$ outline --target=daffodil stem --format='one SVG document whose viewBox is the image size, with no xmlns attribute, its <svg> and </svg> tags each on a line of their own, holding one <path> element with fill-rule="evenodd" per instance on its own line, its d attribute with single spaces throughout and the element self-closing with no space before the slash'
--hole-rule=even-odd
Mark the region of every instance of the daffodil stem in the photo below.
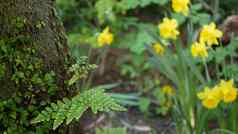
<svg viewBox="0 0 238 134">
<path fill-rule="evenodd" d="M 101 53 L 100 53 L 96 60 L 96 65 L 98 65 L 102 64 L 102 62 L 107 55 L 109 48 L 107 45 L 105 48 L 104 47 Z M 88 89 L 91 85 L 92 79 L 94 75 L 95 71 L 94 71 L 91 73 L 90 74 L 87 81 L 83 86 L 84 86 L 84 88 Z"/>
<path fill-rule="evenodd" d="M 218 0 L 214 0 L 214 6 L 213 4 L 214 8 L 214 14 L 213 12 L 214 17 L 214 20 L 217 21 L 218 20 L 220 16 L 219 15 L 219 5 L 220 1 Z"/>
<path fill-rule="evenodd" d="M 81 87 L 78 89 L 82 89 L 81 88 L 84 89 L 85 89 L 86 84 L 87 86 L 88 80 L 87 78 L 84 78 L 82 82 L 82 83 Z M 89 63 L 90 62 L 92 55 L 93 48 L 91 47 L 90 47 L 87 54 L 88 58 Z M 90 75 L 91 75 L 91 74 L 90 73 Z"/>
<path fill-rule="evenodd" d="M 231 127 L 233 132 L 237 132 L 237 119 L 236 121 L 237 117 L 237 111 L 236 113 L 237 109 L 237 102 L 235 102 L 233 108 L 232 106 L 230 117 Z"/>
<path fill-rule="evenodd" d="M 230 56 L 230 64 L 233 65 L 234 65 L 234 57 L 232 53 Z M 234 74 L 232 72 L 232 79 L 234 79 Z"/>
<path fill-rule="evenodd" d="M 206 77 L 207 81 L 210 82 L 211 80 L 208 67 L 206 60 L 204 59 L 203 61 L 205 69 Z"/>
</svg>

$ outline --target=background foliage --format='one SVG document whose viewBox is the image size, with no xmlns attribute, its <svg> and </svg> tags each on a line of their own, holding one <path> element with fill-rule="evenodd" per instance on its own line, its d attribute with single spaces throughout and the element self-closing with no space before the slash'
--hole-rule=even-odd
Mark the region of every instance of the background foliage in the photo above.
<svg viewBox="0 0 238 134">
<path fill-rule="evenodd" d="M 156 36 L 158 35 L 157 24 L 163 17 L 169 14 L 170 7 L 167 5 L 172 1 L 168 0 L 57 0 L 57 10 L 59 18 L 64 24 L 67 34 L 72 54 L 77 60 L 77 64 L 71 67 L 70 72 L 75 74 L 69 82 L 69 86 L 76 84 L 79 88 L 85 89 L 89 89 L 101 83 L 92 83 L 98 76 L 99 70 L 104 67 L 99 63 L 97 70 L 95 65 L 88 64 L 82 56 L 88 57 L 90 63 L 97 63 L 96 59 L 102 52 L 106 52 L 102 48 L 98 48 L 96 38 L 100 31 L 109 25 L 111 30 L 115 35 L 115 41 L 109 50 L 107 50 L 107 57 L 117 57 L 113 61 L 111 68 L 117 70 L 123 81 L 118 84 L 121 86 L 133 86 L 133 93 L 116 93 L 110 94 L 114 99 L 123 105 L 135 107 L 147 116 L 164 115 L 170 114 L 171 108 L 169 103 L 172 99 L 161 91 L 163 85 L 170 84 L 170 80 L 165 80 L 165 76 L 155 72 L 158 70 L 152 62 L 156 60 L 151 58 L 151 54 L 147 49 L 157 40 Z M 22 83 L 33 85 L 37 85 L 41 90 L 36 93 L 30 88 L 25 91 L 19 91 L 10 99 L 0 101 L 0 132 L 4 131 L 11 134 L 18 133 L 48 133 L 52 125 L 56 128 L 65 121 L 69 123 L 72 119 L 81 117 L 81 113 L 91 106 L 93 112 L 117 108 L 120 109 L 116 103 L 105 95 L 103 90 L 87 90 L 71 99 L 65 99 L 61 102 L 57 96 L 58 91 L 55 82 L 55 76 L 54 72 L 42 72 L 40 69 L 42 65 L 41 61 L 32 57 L 34 54 L 34 44 L 28 49 L 21 50 L 15 45 L 21 45 L 25 48 L 24 43 L 29 43 L 28 37 L 17 37 L 13 39 L 0 39 L 0 79 L 5 76 L 6 62 L 11 62 L 15 64 L 14 70 L 14 74 L 11 79 L 17 84 Z M 191 7 L 191 13 L 190 20 L 195 25 L 194 29 L 206 24 L 211 20 L 215 20 L 221 24 L 227 16 L 238 13 L 238 0 L 193 0 L 193 4 Z M 228 47 L 222 48 L 218 48 L 211 54 L 210 61 L 214 60 L 217 64 L 221 65 L 226 58 L 233 53 L 236 58 L 236 51 L 237 41 L 235 38 Z M 238 71 L 236 65 L 228 64 L 218 75 L 218 77 L 233 77 L 235 81 L 238 81 Z M 171 15 L 179 21 L 180 28 L 184 28 L 185 24 L 189 23 L 184 16 L 175 13 Z M 13 21 L 17 33 L 24 27 L 24 18 L 18 18 Z M 123 128 L 108 130 L 97 130 L 97 133 L 110 132 L 116 131 L 125 133 Z M 65 109 L 76 110 L 78 115 L 69 115 L 71 112 L 65 114 Z M 176 57 L 168 58 L 167 64 L 175 65 Z M 96 92 L 97 103 L 92 104 L 89 100 Z M 34 122 L 47 121 L 43 123 L 35 124 L 30 123 L 30 120 L 38 115 Z M 168 71 L 167 76 L 173 79 L 173 75 Z M 47 96 L 39 101 L 39 99 L 42 94 Z M 199 64 L 202 62 L 198 60 L 193 64 Z M 101 103 L 108 99 L 104 106 Z M 163 44 L 168 44 L 166 41 L 162 40 Z M 34 75 L 29 75 L 25 72 L 33 73 Z M 73 104 L 78 107 L 74 109 Z M 185 30 L 182 34 L 186 34 Z M 57 104 L 55 100 L 59 100 Z M 45 106 L 49 106 L 44 110 Z M 91 70 L 96 69 L 96 71 Z"/>
</svg>

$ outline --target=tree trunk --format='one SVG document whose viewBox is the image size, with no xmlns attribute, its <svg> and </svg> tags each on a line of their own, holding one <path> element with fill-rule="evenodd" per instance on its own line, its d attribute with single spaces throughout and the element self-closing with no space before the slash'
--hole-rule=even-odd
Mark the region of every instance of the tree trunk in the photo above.
<svg viewBox="0 0 238 134">
<path fill-rule="evenodd" d="M 44 71 L 54 71 L 57 76 L 57 87 L 63 90 L 66 88 L 64 82 L 68 78 L 65 78 L 67 73 L 66 72 L 67 67 L 63 66 L 69 62 L 68 55 L 67 42 L 64 34 L 64 30 L 61 24 L 57 20 L 54 7 L 54 1 L 52 0 L 0 0 L 0 35 L 1 39 L 11 38 L 15 38 L 20 36 L 24 36 L 30 39 L 30 43 L 32 43 L 36 45 L 35 49 L 38 57 L 42 59 L 44 67 Z M 7 90 L 10 90 L 8 86 L 11 80 L 9 78 L 8 81 L 0 84 L 2 88 L 0 95 L 4 94 L 4 96 L 9 96 L 8 92 L 11 94 L 13 92 Z M 5 91 L 7 93 L 1 93 Z"/>
<path fill-rule="evenodd" d="M 55 9 L 55 0 L 0 0 L 0 97 L 7 101 L 1 104 L 3 109 L 3 114 L 6 109 L 9 113 L 17 111 L 16 114 L 11 115 L 13 119 L 12 123 L 16 125 L 11 127 L 12 130 L 16 127 L 18 133 L 24 133 L 26 129 L 34 131 L 36 126 L 32 126 L 28 121 L 35 115 L 34 112 L 40 110 L 47 104 L 53 100 L 56 100 L 65 96 L 72 95 L 74 87 L 69 88 L 65 82 L 71 77 L 67 70 L 69 66 L 73 62 L 68 53 L 67 43 L 62 25 L 57 20 Z M 26 124 L 19 122 L 22 119 L 22 111 L 18 112 L 21 108 L 28 114 Z M 7 124 L 3 125 L 5 119 L 0 118 L 0 132 L 8 128 Z M 10 107 L 9 100 L 13 100 L 13 102 L 16 107 Z M 34 106 L 33 110 L 28 107 Z"/>
</svg>

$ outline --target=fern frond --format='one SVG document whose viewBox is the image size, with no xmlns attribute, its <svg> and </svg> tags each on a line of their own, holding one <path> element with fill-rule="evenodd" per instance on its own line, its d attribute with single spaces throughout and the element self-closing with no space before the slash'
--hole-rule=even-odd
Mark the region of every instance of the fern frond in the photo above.
<svg viewBox="0 0 238 134">
<path fill-rule="evenodd" d="M 68 84 L 71 85 L 72 85 L 77 81 L 83 78 L 87 77 L 88 73 L 92 70 L 96 69 L 97 67 L 97 65 L 93 64 L 89 64 L 88 57 L 84 56 L 83 56 L 81 57 L 80 57 L 76 64 L 73 64 L 69 69 L 70 72 L 74 73 L 74 74 L 71 79 L 70 79 Z"/>
<path fill-rule="evenodd" d="M 32 120 L 32 123 L 36 123 L 48 121 L 52 120 L 53 122 L 53 129 L 54 129 L 58 128 L 64 121 L 67 124 L 71 123 L 74 119 L 78 120 L 87 109 L 91 108 L 94 114 L 95 113 L 104 111 L 107 112 L 112 110 L 117 111 L 122 111 L 127 110 L 118 104 L 117 104 L 115 100 L 112 98 L 106 93 L 105 93 L 104 89 L 96 88 L 97 89 L 92 89 L 85 91 L 82 93 L 74 97 L 70 100 L 66 98 L 61 101 L 57 101 L 57 103 L 51 103 L 51 105 L 50 106 L 45 108 L 36 118 Z"/>
</svg>

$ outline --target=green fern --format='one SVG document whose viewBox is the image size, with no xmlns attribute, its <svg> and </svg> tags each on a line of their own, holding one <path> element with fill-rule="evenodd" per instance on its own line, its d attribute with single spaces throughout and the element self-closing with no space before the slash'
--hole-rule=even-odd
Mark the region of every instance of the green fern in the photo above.
<svg viewBox="0 0 238 134">
<path fill-rule="evenodd" d="M 83 78 L 87 77 L 87 76 L 89 72 L 89 71 L 93 70 L 97 68 L 97 65 L 93 64 L 89 64 L 88 57 L 84 56 L 80 57 L 76 64 L 73 64 L 69 69 L 69 71 L 73 73 L 74 74 L 71 79 L 70 79 L 68 84 L 71 85 L 73 85 L 77 81 Z"/>
<path fill-rule="evenodd" d="M 126 129 L 124 128 L 101 128 L 103 129 L 97 128 L 96 130 L 96 134 L 126 134 Z"/>
<path fill-rule="evenodd" d="M 87 109 L 91 108 L 91 109 L 95 114 L 98 112 L 105 111 L 107 112 L 112 110 L 117 111 L 122 111 L 127 110 L 118 104 L 117 104 L 114 99 L 112 99 L 109 95 L 105 93 L 104 89 L 96 88 L 97 89 L 92 89 L 85 91 L 82 93 L 74 97 L 70 100 L 66 98 L 61 101 L 57 101 L 57 103 L 51 103 L 51 105 L 50 106 L 45 108 L 36 118 L 32 120 L 32 123 L 36 123 L 43 122 L 53 121 L 53 129 L 55 129 L 59 127 L 65 121 L 67 125 L 73 121 L 74 119 L 78 120 Z"/>
</svg>

